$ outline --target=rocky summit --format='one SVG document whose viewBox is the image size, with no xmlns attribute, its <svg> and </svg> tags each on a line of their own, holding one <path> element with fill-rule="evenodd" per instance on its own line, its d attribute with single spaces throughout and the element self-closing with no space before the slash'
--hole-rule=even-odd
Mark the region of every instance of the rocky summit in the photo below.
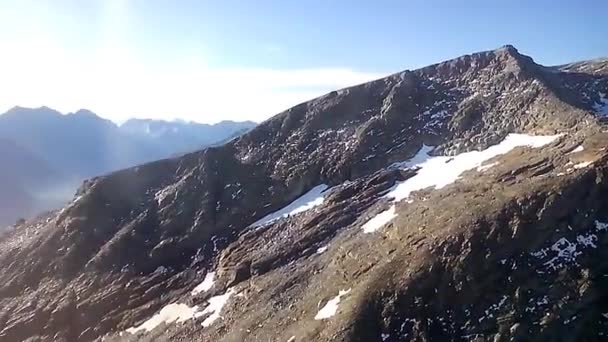
<svg viewBox="0 0 608 342">
<path fill-rule="evenodd" d="M 85 181 L 70 204 L 59 211 L 23 223 L 0 236 L 0 341 L 599 341 L 608 339 L 608 134 L 603 122 L 608 112 L 608 60 L 595 60 L 560 66 L 541 66 L 509 45 L 496 50 L 471 54 L 416 70 L 400 72 L 372 82 L 332 92 L 278 114 L 236 140 L 176 158 L 157 161 Z"/>
</svg>

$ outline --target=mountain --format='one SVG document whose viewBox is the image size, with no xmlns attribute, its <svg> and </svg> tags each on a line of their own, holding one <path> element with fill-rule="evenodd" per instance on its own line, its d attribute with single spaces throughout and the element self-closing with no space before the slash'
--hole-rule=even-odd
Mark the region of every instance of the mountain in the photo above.
<svg viewBox="0 0 608 342">
<path fill-rule="evenodd" d="M 0 138 L 10 140 L 39 155 L 58 170 L 67 169 L 72 174 L 82 178 L 95 176 L 111 171 L 145 162 L 167 157 L 173 153 L 186 152 L 212 144 L 232 136 L 237 133 L 252 128 L 255 124 L 251 122 L 224 122 L 214 125 L 208 125 L 193 123 L 131 119 L 119 127 L 112 122 L 101 118 L 87 109 L 64 115 L 47 107 L 35 108 L 16 107 L 0 116 Z"/>
<path fill-rule="evenodd" d="M 372 82 L 336 91 L 288 109 L 227 144 L 123 170 L 85 181 L 70 204 L 58 212 L 29 221 L 0 237 L 0 341 L 341 341 L 602 341 L 608 333 L 608 159 L 608 138 L 603 118 L 608 90 L 608 70 L 599 61 L 558 67 L 541 66 L 509 45 L 495 50 L 476 53 L 416 70 L 406 70 Z"/>
<path fill-rule="evenodd" d="M 0 154 L 2 162 L 2 171 L 0 173 L 0 226 L 4 228 L 6 224 L 14 223 L 17 218 L 28 217 L 46 209 L 60 207 L 65 203 L 65 196 L 69 196 L 69 193 L 61 193 L 55 185 L 68 183 L 69 179 L 63 174 L 53 168 L 47 163 L 29 151 L 8 140 L 0 139 Z"/>
<path fill-rule="evenodd" d="M 3 175 L 4 184 L 12 183 L 13 191 L 3 191 L 0 195 L 0 203 L 8 203 L 17 198 L 23 198 L 18 205 L 2 207 L 5 212 L 0 213 L 0 225 L 12 223 L 19 217 L 28 216 L 42 209 L 56 208 L 69 200 L 82 180 L 141 163 L 168 157 L 175 154 L 188 152 L 220 141 L 252 127 L 253 123 L 228 123 L 220 125 L 201 125 L 193 123 L 175 123 L 154 121 L 154 127 L 170 127 L 172 132 L 176 130 L 176 134 L 167 132 L 162 134 L 142 135 L 134 129 L 136 121 L 128 121 L 133 123 L 119 127 L 112 122 L 101 118 L 87 109 L 64 115 L 48 107 L 34 108 L 16 107 L 0 116 L 0 139 L 13 145 L 12 149 L 5 145 L 0 152 L 0 161 L 10 167 L 10 172 Z M 30 161 L 21 163 L 11 160 L 20 155 Z M 52 201 L 37 199 L 52 196 Z M 40 182 L 49 179 L 53 182 Z M 17 192 L 24 194 L 17 196 Z"/>
<path fill-rule="evenodd" d="M 29 151 L 8 140 L 0 139 L 0 154 L 2 157 L 2 173 L 0 173 L 0 181 L 5 182 L 10 181 L 14 184 L 32 183 L 33 187 L 46 186 L 56 182 L 63 177 L 60 173 L 52 168 L 44 161 L 39 158 Z"/>
<path fill-rule="evenodd" d="M 65 115 L 46 107 L 33 109 L 29 108 L 16 107 L 0 116 L 0 137 L 16 143 L 41 157 L 57 170 L 67 170 L 72 175 L 80 177 L 88 177 L 119 168 L 129 166 L 129 161 L 134 159 L 140 162 L 146 161 L 146 157 L 138 157 L 146 146 L 139 146 L 133 141 L 122 143 L 127 137 L 122 136 L 116 126 L 112 122 L 100 118 L 91 112 L 84 110 L 71 114 Z"/>
<path fill-rule="evenodd" d="M 196 150 L 240 135 L 255 127 L 256 123 L 249 121 L 242 122 L 226 121 L 222 121 L 216 124 L 211 125 L 207 124 L 201 124 L 193 122 L 153 120 L 149 119 L 130 119 L 120 126 L 121 130 L 131 135 L 140 137 L 145 139 L 156 140 L 159 145 L 169 142 L 171 146 L 174 146 L 174 150 L 183 152 Z"/>
</svg>

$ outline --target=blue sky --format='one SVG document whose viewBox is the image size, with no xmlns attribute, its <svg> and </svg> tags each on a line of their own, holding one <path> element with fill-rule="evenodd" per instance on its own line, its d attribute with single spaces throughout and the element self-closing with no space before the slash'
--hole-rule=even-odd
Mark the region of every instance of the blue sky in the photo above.
<svg viewBox="0 0 608 342">
<path fill-rule="evenodd" d="M 0 0 L 0 42 L 4 45 L 0 60 L 0 111 L 16 105 L 33 106 L 47 105 L 65 112 L 88 108 L 119 123 L 129 117 L 178 118 L 203 122 L 214 122 L 224 119 L 260 121 L 288 107 L 331 90 L 359 83 L 401 70 L 416 68 L 471 52 L 490 49 L 509 43 L 540 63 L 550 65 L 608 55 L 608 0 L 559 1 L 507 1 L 401 0 L 372 1 L 312 0 L 308 1 L 230 0 L 217 1 L 173 0 Z"/>
</svg>

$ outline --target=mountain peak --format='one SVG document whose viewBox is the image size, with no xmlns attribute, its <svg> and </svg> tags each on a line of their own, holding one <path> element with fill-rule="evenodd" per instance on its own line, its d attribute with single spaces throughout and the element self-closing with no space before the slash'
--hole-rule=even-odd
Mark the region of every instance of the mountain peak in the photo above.
<svg viewBox="0 0 608 342">
<path fill-rule="evenodd" d="M 523 75 L 525 77 L 529 77 L 531 72 L 538 66 L 530 57 L 522 54 L 512 45 L 504 45 L 496 49 L 477 52 L 461 56 L 422 68 L 415 71 L 426 75 L 430 77 L 435 77 L 439 75 L 445 78 L 451 78 L 462 77 L 463 74 L 468 74 L 468 77 L 477 77 L 477 72 L 487 67 L 491 67 L 494 73 L 498 73 L 505 72 L 515 74 L 519 77 Z"/>
<path fill-rule="evenodd" d="M 33 115 L 56 116 L 61 116 L 62 114 L 58 111 L 49 107 L 45 106 L 38 107 L 34 107 L 14 106 L 3 115 L 12 115 L 19 114 L 21 115 L 26 114 Z"/>
<path fill-rule="evenodd" d="M 511 58 L 516 60 L 521 63 L 526 64 L 531 64 L 529 63 L 535 64 L 535 63 L 531 57 L 521 53 L 518 49 L 513 46 L 513 45 L 508 44 L 502 46 L 495 50 L 494 49 L 495 54 L 499 55 L 508 56 Z"/>
<path fill-rule="evenodd" d="M 82 116 L 86 116 L 91 117 L 100 118 L 99 116 L 90 110 L 86 109 L 80 109 L 75 112 L 71 114 L 73 115 Z"/>
<path fill-rule="evenodd" d="M 514 46 L 510 44 L 506 44 L 496 49 L 495 51 L 499 52 L 503 52 L 503 51 L 513 55 L 519 55 L 519 53 L 518 49 Z"/>
</svg>

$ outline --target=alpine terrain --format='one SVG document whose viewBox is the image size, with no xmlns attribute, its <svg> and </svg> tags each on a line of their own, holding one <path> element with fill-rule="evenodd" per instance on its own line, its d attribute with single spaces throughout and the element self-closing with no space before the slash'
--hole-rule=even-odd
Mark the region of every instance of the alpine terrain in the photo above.
<svg viewBox="0 0 608 342">
<path fill-rule="evenodd" d="M 224 145 L 134 167 L 85 181 L 70 204 L 60 210 L 27 222 L 0 236 L 0 341 L 593 341 L 608 340 L 608 134 L 602 120 L 608 115 L 608 59 L 550 67 L 540 65 L 508 45 L 496 50 L 476 53 L 419 69 L 400 72 L 376 81 L 336 91 L 286 110 Z"/>
<path fill-rule="evenodd" d="M 254 122 L 223 122 L 213 125 L 200 124 L 192 122 L 170 122 L 159 120 L 148 120 L 132 119 L 119 126 L 87 110 L 82 110 L 65 115 L 47 107 L 33 108 L 15 107 L 0 116 L 0 162 L 2 166 L 0 179 L 0 230 L 20 218 L 34 215 L 46 210 L 61 207 L 72 198 L 75 191 L 84 179 L 155 160 L 198 150 L 204 147 L 224 142 L 241 134 L 255 126 Z"/>
</svg>

